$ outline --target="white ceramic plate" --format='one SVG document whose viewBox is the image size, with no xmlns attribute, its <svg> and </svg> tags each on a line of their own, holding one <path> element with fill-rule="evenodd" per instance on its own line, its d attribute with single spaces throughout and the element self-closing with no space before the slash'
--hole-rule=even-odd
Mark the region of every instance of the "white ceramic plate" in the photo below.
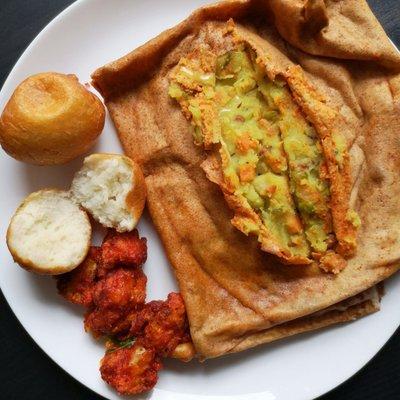
<svg viewBox="0 0 400 400">
<path fill-rule="evenodd" d="M 355 322 L 300 336 L 238 354 L 200 363 L 183 364 L 177 361 L 167 361 L 156 388 L 146 398 L 161 400 L 239 399 L 286 400 L 302 400 L 314 398 L 332 389 L 350 377 L 370 360 L 390 337 L 400 323 L 400 275 L 387 282 L 387 295 L 383 298 L 381 311 Z M 14 264 L 7 250 L 4 237 L 9 219 L 20 201 L 30 192 L 49 186 L 68 188 L 73 174 L 79 167 L 82 160 L 77 160 L 63 167 L 36 167 L 17 162 L 1 152 L 0 161 L 1 240 L 0 281 L 1 288 L 15 314 L 26 330 L 44 351 L 67 372 L 87 387 L 109 399 L 120 399 L 118 395 L 102 381 L 98 372 L 99 361 L 104 351 L 103 347 L 83 331 L 82 310 L 67 303 L 57 295 L 53 279 L 27 273 Z M 45 71 L 55 71 L 76 74 L 82 82 L 89 81 L 90 74 L 98 67 L 126 53 L 181 20 L 197 7 L 211 1 L 197 0 L 115 0 L 111 1 L 93 0 L 82 0 L 75 3 L 52 21 L 30 45 L 12 71 L 0 94 L 0 108 L 2 109 L 16 85 L 30 74 Z M 175 283 L 158 238 L 147 216 L 140 223 L 139 232 L 148 238 L 149 257 L 144 269 L 149 279 L 149 299 L 164 298 L 170 291 L 176 289 Z M 109 119 L 95 151 L 120 152 L 121 148 Z"/>
</svg>

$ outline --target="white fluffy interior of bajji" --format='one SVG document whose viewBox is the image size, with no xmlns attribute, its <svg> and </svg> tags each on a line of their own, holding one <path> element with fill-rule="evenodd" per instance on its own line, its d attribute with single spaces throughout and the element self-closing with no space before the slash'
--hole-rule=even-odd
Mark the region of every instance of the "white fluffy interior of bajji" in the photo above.
<svg viewBox="0 0 400 400">
<path fill-rule="evenodd" d="M 135 227 L 136 222 L 127 206 L 126 201 L 127 195 L 133 188 L 133 172 L 131 167 L 126 163 L 117 158 L 91 159 L 89 157 L 84 163 L 83 168 L 78 172 L 73 181 L 72 186 L 72 194 L 76 201 L 92 214 L 94 218 L 104 226 L 113 228 L 121 232 L 130 231 Z"/>
<path fill-rule="evenodd" d="M 55 267 L 67 268 L 78 265 L 86 254 L 88 241 L 91 233 L 90 224 L 84 211 L 68 197 L 67 193 L 49 191 L 33 197 L 19 210 L 13 219 L 10 228 L 9 244 L 21 259 L 27 260 L 39 268 L 49 269 Z"/>
</svg>

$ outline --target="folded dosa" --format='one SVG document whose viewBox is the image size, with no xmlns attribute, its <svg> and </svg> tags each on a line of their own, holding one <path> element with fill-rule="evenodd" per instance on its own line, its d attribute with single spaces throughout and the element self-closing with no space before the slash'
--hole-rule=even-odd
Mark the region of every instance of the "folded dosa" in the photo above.
<svg viewBox="0 0 400 400">
<path fill-rule="evenodd" d="M 397 174 L 400 169 L 400 143 L 398 136 L 400 81 L 400 57 L 364 1 L 359 0 L 319 1 L 281 0 L 261 1 L 239 0 L 224 2 L 198 10 L 189 18 L 126 56 L 99 69 L 93 75 L 93 83 L 103 96 L 126 153 L 143 166 L 148 190 L 148 208 L 175 272 L 187 309 L 193 341 L 202 358 L 213 357 L 229 352 L 237 351 L 282 337 L 360 316 L 376 309 L 369 301 L 342 310 L 320 315 L 315 313 L 365 290 L 394 273 L 400 267 L 400 181 Z M 279 72 L 299 63 L 306 72 L 307 78 L 327 99 L 327 103 L 341 114 L 338 127 L 349 141 L 352 170 L 352 204 L 361 218 L 356 256 L 349 260 L 346 268 L 336 276 L 324 273 L 314 264 L 303 267 L 282 265 L 273 257 L 260 251 L 255 240 L 244 235 L 230 224 L 232 215 L 218 187 L 207 179 L 201 166 L 206 156 L 202 149 L 193 144 L 190 125 L 175 102 L 168 95 L 169 71 L 196 46 L 207 46 L 218 53 L 227 50 L 224 36 L 226 21 L 232 17 L 243 39 L 261 47 L 270 67 Z"/>
</svg>

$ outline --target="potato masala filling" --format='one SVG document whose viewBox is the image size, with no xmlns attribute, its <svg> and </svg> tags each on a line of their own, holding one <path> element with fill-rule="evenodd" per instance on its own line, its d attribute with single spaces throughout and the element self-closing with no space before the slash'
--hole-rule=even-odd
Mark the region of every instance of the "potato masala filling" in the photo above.
<svg viewBox="0 0 400 400">
<path fill-rule="evenodd" d="M 330 209 L 330 190 L 328 173 L 321 145 L 317 133 L 294 99 L 286 82 L 281 77 L 271 81 L 257 58 L 255 52 L 244 45 L 240 45 L 220 57 L 205 49 L 199 49 L 180 60 L 170 77 L 169 95 L 179 103 L 185 116 L 190 120 L 194 128 L 193 133 L 195 142 L 210 151 L 217 149 L 221 176 L 220 185 L 229 205 L 235 213 L 232 223 L 245 234 L 252 234 L 257 236 L 263 250 L 275 254 L 290 264 L 308 264 L 313 258 L 319 258 L 336 244 Z M 335 147 L 334 153 L 339 165 L 347 148 L 345 139 L 336 133 L 332 141 Z"/>
</svg>

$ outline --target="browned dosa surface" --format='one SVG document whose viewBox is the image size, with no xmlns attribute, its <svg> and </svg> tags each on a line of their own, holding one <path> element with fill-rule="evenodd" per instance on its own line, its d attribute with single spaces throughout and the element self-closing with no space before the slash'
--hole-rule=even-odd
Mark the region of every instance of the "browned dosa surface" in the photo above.
<svg viewBox="0 0 400 400">
<path fill-rule="evenodd" d="M 103 95 L 126 153 L 143 165 L 148 189 L 148 207 L 174 269 L 188 312 L 192 336 L 198 352 L 204 357 L 213 357 L 227 352 L 240 350 L 278 338 L 354 317 L 350 312 L 336 312 L 335 317 L 311 317 L 297 319 L 355 295 L 391 275 L 399 268 L 400 248 L 400 181 L 397 174 L 400 169 L 399 110 L 400 82 L 400 58 L 369 9 L 364 0 L 279 0 L 261 1 L 239 0 L 226 2 L 197 11 L 190 18 L 119 60 L 97 70 L 93 76 L 93 83 Z M 343 117 L 338 127 L 349 138 L 353 180 L 352 201 L 363 222 L 359 232 L 357 256 L 350 260 L 345 270 L 336 276 L 323 273 L 315 266 L 302 267 L 281 265 L 272 257 L 259 251 L 256 242 L 236 230 L 229 222 L 232 216 L 218 187 L 208 180 L 200 166 L 205 157 L 204 152 L 193 144 L 190 125 L 167 92 L 169 72 L 179 60 L 196 46 L 205 45 L 218 52 L 225 52 L 228 42 L 223 36 L 225 21 L 232 16 L 235 20 L 238 34 L 259 47 L 271 68 L 279 72 L 294 64 L 300 64 L 305 70 L 309 79 Z M 361 306 L 354 306 L 352 311 L 358 316 L 369 312 Z M 291 319 L 295 321 L 269 329 Z"/>
<path fill-rule="evenodd" d="M 243 336 L 241 341 L 228 352 L 236 352 L 265 343 L 269 343 L 273 341 L 325 327 L 334 324 L 351 321 L 380 310 L 379 309 L 380 296 L 376 287 L 373 287 L 350 298 L 318 312 L 293 320 L 284 323 L 256 333 L 252 332 Z"/>
</svg>

